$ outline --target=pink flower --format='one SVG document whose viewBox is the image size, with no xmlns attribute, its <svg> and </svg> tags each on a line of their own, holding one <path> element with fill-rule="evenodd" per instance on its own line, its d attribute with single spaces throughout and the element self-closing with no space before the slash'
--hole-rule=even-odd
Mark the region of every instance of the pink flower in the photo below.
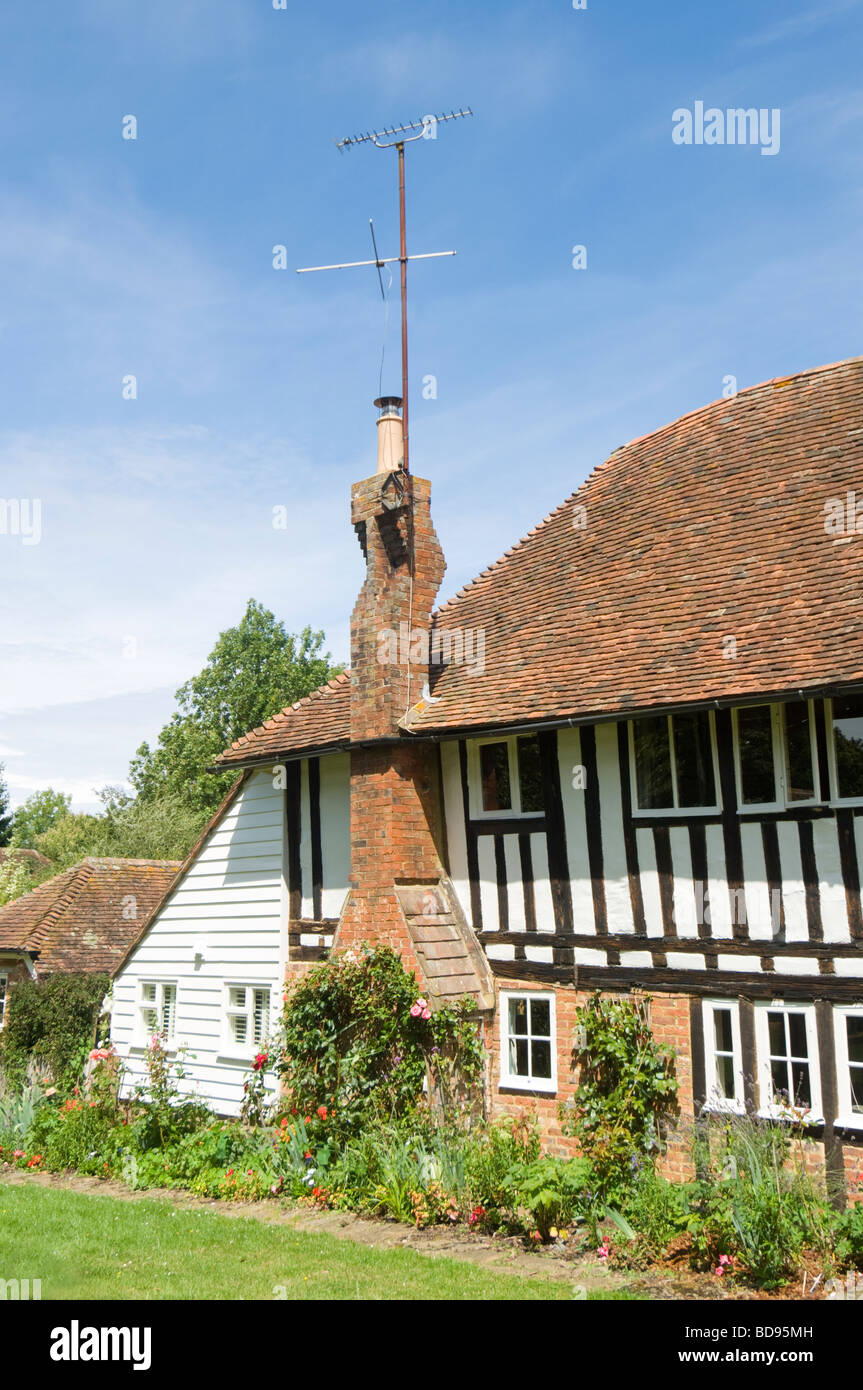
<svg viewBox="0 0 863 1390">
<path fill-rule="evenodd" d="M 431 1011 L 427 1007 L 423 1009 L 421 1017 L 425 1020 L 430 1019 L 431 1015 Z"/>
<path fill-rule="evenodd" d="M 411 1008 L 410 1013 L 412 1017 L 417 1017 L 421 1014 L 421 1009 L 418 1003 L 415 1003 Z"/>
</svg>

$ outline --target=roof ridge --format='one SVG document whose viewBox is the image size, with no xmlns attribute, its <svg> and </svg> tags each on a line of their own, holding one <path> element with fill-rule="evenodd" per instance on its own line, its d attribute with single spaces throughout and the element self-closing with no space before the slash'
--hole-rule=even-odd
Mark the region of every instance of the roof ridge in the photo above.
<svg viewBox="0 0 863 1390">
<path fill-rule="evenodd" d="M 333 690 L 350 680 L 350 668 L 346 668 L 334 677 L 297 700 L 283 707 L 262 724 L 248 731 L 230 744 L 231 749 L 240 749 L 255 735 L 266 729 L 275 727 L 275 722 L 279 717 L 284 716 L 291 710 L 295 710 L 317 699 L 323 698 L 328 690 Z"/>
<path fill-rule="evenodd" d="M 82 865 L 107 865 L 119 867 L 126 865 L 164 867 L 170 867 L 181 864 L 182 860 L 131 858 L 112 856 L 85 856 L 84 860 L 78 861 Z"/>
<path fill-rule="evenodd" d="M 72 875 L 68 885 L 58 896 L 35 925 L 28 937 L 28 949 L 36 948 L 46 937 L 58 919 L 74 902 L 81 893 L 90 876 L 90 866 L 85 858 L 71 869 L 66 871 Z M 53 881 L 46 880 L 46 886 Z"/>
<path fill-rule="evenodd" d="M 580 485 L 536 525 L 432 613 L 432 624 L 448 609 L 472 592 L 561 512 L 565 510 L 594 479 L 596 475 L 632 447 L 651 439 L 657 439 L 684 423 L 719 407 L 730 407 L 741 398 L 772 387 L 776 389 L 800 378 L 813 376 L 840 368 L 863 363 L 863 354 L 831 363 L 772 378 L 743 388 L 730 397 L 719 397 L 680 416 L 656 429 L 636 437 L 619 446 L 592 468 Z"/>
</svg>

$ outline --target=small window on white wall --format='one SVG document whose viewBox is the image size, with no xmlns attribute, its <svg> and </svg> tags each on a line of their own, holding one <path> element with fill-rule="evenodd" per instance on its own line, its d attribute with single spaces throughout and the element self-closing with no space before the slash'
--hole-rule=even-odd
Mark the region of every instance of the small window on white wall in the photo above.
<svg viewBox="0 0 863 1390">
<path fill-rule="evenodd" d="M 709 1110 L 718 1110 L 742 1113 L 745 1101 L 738 1006 L 736 1002 L 705 1000 L 703 1004 L 703 1016 L 705 1051 L 706 1089 L 705 1107 Z"/>
<path fill-rule="evenodd" d="M 177 989 L 176 982 L 154 981 L 140 981 L 139 986 L 138 1015 L 140 1036 L 146 1042 L 155 1034 L 163 1034 L 169 1043 L 173 1041 L 175 1033 Z"/>
<path fill-rule="evenodd" d="M 863 1130 L 863 1008 L 845 1007 L 836 1007 L 834 1011 L 837 1077 L 838 1123 Z"/>
<path fill-rule="evenodd" d="M 246 985 L 228 985 L 225 1013 L 225 1040 L 230 1050 L 244 1052 L 263 1045 L 267 1041 L 270 1024 L 270 987 Z"/>
<path fill-rule="evenodd" d="M 545 811 L 539 738 L 535 735 L 522 735 L 470 744 L 471 774 L 471 811 L 473 816 L 482 818 L 540 816 Z"/>
<path fill-rule="evenodd" d="M 501 1085 L 531 1091 L 556 1092 L 556 1071 L 555 999 L 553 994 L 527 993 L 506 993 L 501 995 Z"/>
<path fill-rule="evenodd" d="M 8 975 L 0 971 L 0 1028 L 2 1028 L 5 1018 L 8 983 Z"/>
<path fill-rule="evenodd" d="M 761 1113 L 774 1118 L 804 1117 L 812 1123 L 821 1120 L 821 1097 L 815 1013 L 813 1005 L 793 1005 L 771 1004 L 756 1006 L 756 1045 L 758 1061 Z"/>
</svg>

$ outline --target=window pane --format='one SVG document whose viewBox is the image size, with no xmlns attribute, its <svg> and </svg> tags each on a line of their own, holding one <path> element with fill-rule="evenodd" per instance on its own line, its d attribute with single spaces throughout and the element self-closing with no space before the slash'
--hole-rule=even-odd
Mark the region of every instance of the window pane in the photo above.
<svg viewBox="0 0 863 1390">
<path fill-rule="evenodd" d="M 771 1061 L 771 1075 L 774 1098 L 779 1100 L 786 1096 L 788 1091 L 788 1076 L 786 1063 L 783 1061 Z"/>
<path fill-rule="evenodd" d="M 769 1043 L 771 1057 L 786 1057 L 785 1026 L 783 1013 L 776 1011 L 768 1011 Z"/>
<path fill-rule="evenodd" d="M 713 1010 L 714 1026 L 715 1050 L 719 1052 L 733 1053 L 732 1013 L 730 1009 L 723 1008 Z"/>
<path fill-rule="evenodd" d="M 786 775 L 789 801 L 811 800 L 815 798 L 815 781 L 812 754 L 811 734 L 808 702 L 800 701 L 788 704 L 783 707 L 785 738 Z"/>
<path fill-rule="evenodd" d="M 142 999 L 146 1002 L 156 1002 L 156 987 L 155 983 L 142 983 Z"/>
<path fill-rule="evenodd" d="M 808 1058 L 808 1052 L 805 1016 L 799 1012 L 793 1012 L 788 1014 L 790 1041 L 790 1055 L 797 1058 Z"/>
<path fill-rule="evenodd" d="M 811 1106 L 811 1093 L 809 1073 L 809 1066 L 805 1063 L 792 1063 L 793 1089 L 793 1103 Z"/>
<path fill-rule="evenodd" d="M 531 1033 L 538 1036 L 548 1038 L 551 1032 L 550 1019 L 550 1004 L 548 1000 L 532 1000 L 531 1005 Z"/>
<path fill-rule="evenodd" d="M 543 1041 L 534 1041 L 531 1046 L 532 1058 L 532 1068 L 531 1075 L 536 1078 L 550 1079 L 552 1074 L 551 1065 L 551 1046 L 549 1042 Z"/>
<path fill-rule="evenodd" d="M 529 1075 L 528 1039 L 524 1038 L 511 1038 L 509 1042 L 509 1069 L 510 1075 L 521 1076 Z"/>
<path fill-rule="evenodd" d="M 735 1094 L 733 1057 L 728 1056 L 722 1056 L 716 1055 L 716 1080 L 718 1092 L 723 1099 L 734 1099 Z"/>
<path fill-rule="evenodd" d="M 853 1113 L 863 1113 L 863 1067 L 851 1066 L 849 1070 L 850 1074 L 851 1092 L 852 1103 L 851 1108 Z"/>
<path fill-rule="evenodd" d="M 846 1026 L 849 1062 L 863 1064 L 863 1017 L 851 1016 L 846 1016 Z"/>
<path fill-rule="evenodd" d="M 518 770 L 522 812 L 544 811 L 539 738 L 535 735 L 517 738 Z"/>
<path fill-rule="evenodd" d="M 663 716 L 633 721 L 636 769 L 637 801 L 640 809 L 673 808 L 673 794 L 667 717 Z"/>
<path fill-rule="evenodd" d="M 703 807 L 716 805 L 716 796 L 709 713 L 703 711 L 673 717 L 673 728 L 679 807 Z"/>
<path fill-rule="evenodd" d="M 482 806 L 485 811 L 493 811 L 511 809 L 511 800 L 508 747 L 506 743 L 482 744 L 480 750 L 480 763 L 482 794 Z"/>
<path fill-rule="evenodd" d="M 863 797 L 863 695 L 833 700 L 833 717 L 834 741 L 838 779 L 838 796 L 846 798 Z"/>
<path fill-rule="evenodd" d="M 236 1015 L 231 1017 L 231 1024 L 234 1040 L 240 1044 L 245 1044 L 247 1037 L 247 1017 L 244 1015 Z"/>
<path fill-rule="evenodd" d="M 154 1033 L 158 1031 L 158 1015 L 156 1009 L 144 1009 L 142 1012 L 145 1030 L 149 1033 Z"/>
<path fill-rule="evenodd" d="M 524 999 L 510 999 L 509 1006 L 510 1034 L 527 1034 L 527 1005 Z"/>
<path fill-rule="evenodd" d="M 257 990 L 254 995 L 254 1042 L 259 1045 L 265 1041 L 269 1030 L 269 992 Z"/>
<path fill-rule="evenodd" d="M 229 991 L 230 1005 L 232 1008 L 241 1009 L 245 1007 L 245 996 L 246 992 L 244 987 L 231 987 Z"/>
<path fill-rule="evenodd" d="M 162 1005 L 162 1029 L 169 1040 L 173 1036 L 176 995 L 176 986 L 166 984 L 163 988 Z"/>
<path fill-rule="evenodd" d="M 775 802 L 776 796 L 771 710 L 769 706 L 757 706 L 739 709 L 737 717 L 738 739 L 741 775 L 741 792 L 743 804 L 767 804 Z"/>
</svg>

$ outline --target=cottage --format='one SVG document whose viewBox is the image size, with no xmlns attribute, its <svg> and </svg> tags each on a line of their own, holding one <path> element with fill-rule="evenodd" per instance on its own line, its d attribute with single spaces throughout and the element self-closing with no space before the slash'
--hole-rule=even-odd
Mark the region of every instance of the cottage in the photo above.
<svg viewBox="0 0 863 1390">
<path fill-rule="evenodd" d="M 848 1186 L 863 1177 L 863 627 L 863 540 L 825 531 L 825 503 L 863 485 L 863 358 L 741 390 L 618 450 L 548 518 L 434 614 L 432 606 L 446 566 L 431 520 L 429 482 L 392 465 L 392 407 L 377 473 L 353 486 L 350 511 L 368 571 L 351 619 L 351 670 L 241 738 L 217 760 L 243 775 L 116 981 L 115 1042 L 133 1060 L 153 1001 L 173 990 L 172 1032 L 198 1055 L 194 1080 L 229 1113 L 238 1107 L 240 1070 L 264 1035 L 283 979 L 331 951 L 366 940 L 395 946 L 434 1002 L 471 993 L 485 1021 L 489 1051 L 488 1100 L 493 1113 L 537 1110 L 548 1144 L 562 1147 L 557 1105 L 573 1094 L 574 1009 L 590 990 L 651 993 L 654 1033 L 675 1048 L 683 1117 L 711 1108 L 782 1116 L 792 1104 L 808 1112 L 820 1160 Z M 401 649 L 380 663 L 381 634 L 403 631 L 439 631 L 483 634 L 484 671 L 453 661 L 417 667 Z"/>
</svg>

